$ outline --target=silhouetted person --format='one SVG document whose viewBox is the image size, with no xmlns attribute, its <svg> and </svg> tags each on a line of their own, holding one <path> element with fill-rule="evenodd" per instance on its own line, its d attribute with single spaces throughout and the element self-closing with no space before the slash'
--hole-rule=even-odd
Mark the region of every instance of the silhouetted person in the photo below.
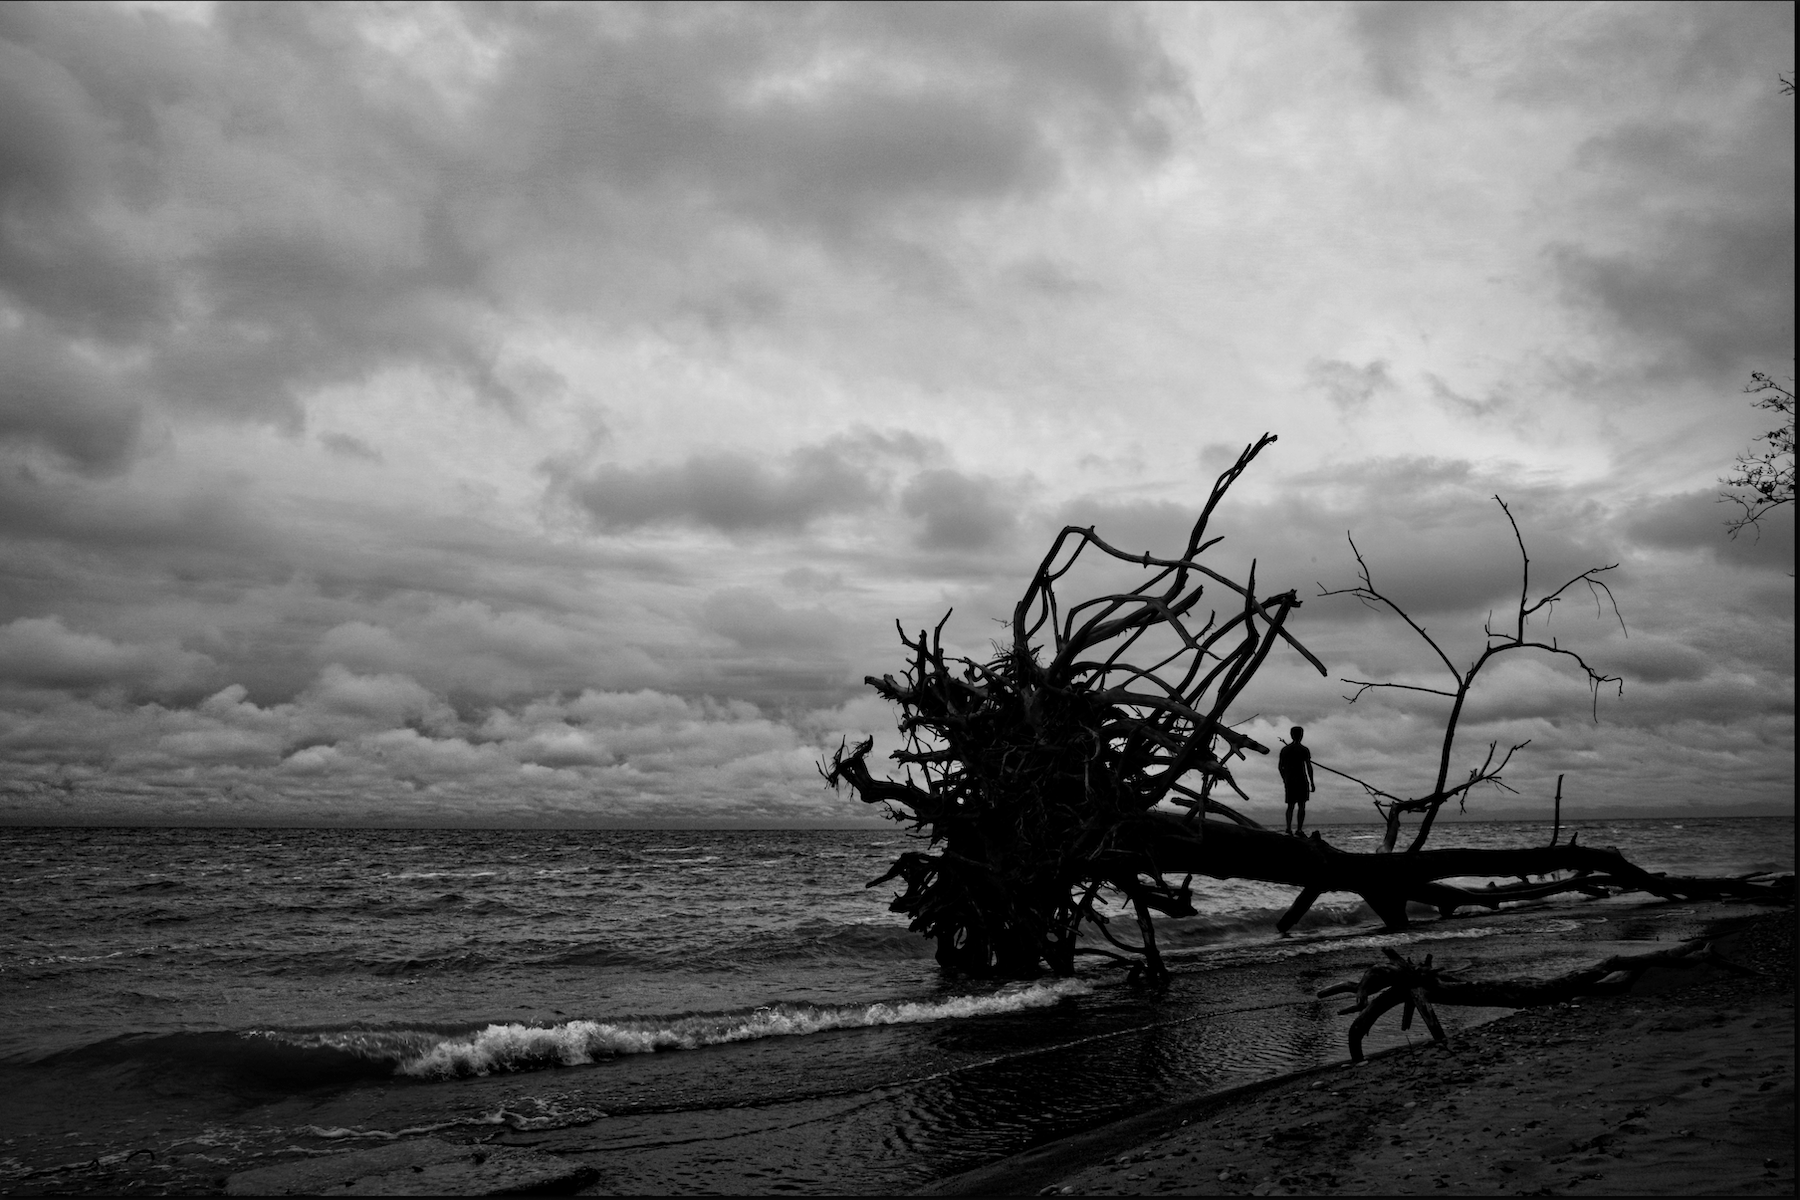
<svg viewBox="0 0 1800 1200">
<path fill-rule="evenodd" d="M 1295 726 L 1290 730 L 1291 740 L 1278 754 L 1278 768 L 1285 788 L 1287 833 L 1297 835 L 1303 832 L 1306 805 L 1309 795 L 1315 788 L 1310 751 L 1303 744 L 1304 728 Z"/>
</svg>

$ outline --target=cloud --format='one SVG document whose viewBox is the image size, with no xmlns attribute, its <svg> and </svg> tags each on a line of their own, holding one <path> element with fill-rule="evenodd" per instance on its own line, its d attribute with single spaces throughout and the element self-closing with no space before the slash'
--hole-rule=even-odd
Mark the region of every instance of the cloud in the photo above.
<svg viewBox="0 0 1800 1200">
<path fill-rule="evenodd" d="M 1541 584 L 1611 561 L 1631 638 L 1581 596 L 1542 627 L 1630 681 L 1593 728 L 1583 688 L 1557 672 L 1497 674 L 1471 714 L 1470 737 L 1534 737 L 1526 775 L 1559 762 L 1614 798 L 1673 797 L 1712 770 L 1719 789 L 1791 794 L 1791 719 L 1766 700 L 1792 691 L 1791 512 L 1755 538 L 1723 539 L 1711 484 L 1760 428 L 1734 386 L 1743 365 L 1779 372 L 1790 340 L 1791 104 L 1770 85 L 1792 43 L 1791 7 L 1578 8 L 1546 20 L 1525 8 L 1354 6 L 1312 23 L 1256 6 L 818 6 L 0 7 L 0 695 L 0 791 L 67 812 L 205 819 L 594 820 L 606 816 L 856 813 L 819 789 L 810 760 L 839 736 L 892 735 L 892 713 L 854 681 L 898 664 L 893 627 L 945 626 L 952 647 L 980 658 L 1057 528 L 1090 524 L 1127 551 L 1181 546 L 1211 478 L 1270 419 L 1283 440 L 1214 518 L 1214 566 L 1305 597 L 1293 628 L 1341 674 L 1422 679 L 1441 668 L 1404 626 L 1313 590 L 1352 582 L 1351 530 L 1377 580 L 1464 661 L 1517 589 L 1518 554 L 1492 493 L 1514 504 Z M 1428 704 L 1358 703 L 1282 650 L 1233 715 L 1302 720 L 1329 750 L 1410 779 L 1436 719 Z M 1087 556 L 1065 583 L 1073 599 L 1141 581 L 1142 568 Z M 1311 63 L 1309 87 L 1285 86 L 1291 62 Z"/>
<path fill-rule="evenodd" d="M 730 452 L 695 456 L 671 466 L 635 468 L 609 464 L 565 485 L 567 495 L 585 511 L 598 529 L 616 531 L 658 525 L 693 524 L 728 533 L 798 530 L 818 518 L 855 512 L 878 503 L 883 492 L 866 470 L 829 446 L 791 452 L 779 465 L 770 465 L 747 454 Z"/>
<path fill-rule="evenodd" d="M 1382 0 L 1353 6 L 1351 26 L 1379 92 L 1394 99 L 1410 99 L 1415 93 L 1426 69 L 1444 49 L 1440 35 L 1466 16 L 1472 6 L 1437 3 L 1433 0 Z"/>
<path fill-rule="evenodd" d="M 1534 592 L 1620 559 L 1602 514 L 1576 493 L 1467 462 L 1419 456 L 1368 458 L 1354 464 L 1289 478 L 1278 498 L 1261 504 L 1231 502 L 1219 511 L 1211 532 L 1228 536 L 1218 553 L 1230 562 L 1255 549 L 1262 557 L 1261 577 L 1285 587 L 1311 580 L 1333 589 L 1351 586 L 1357 579 L 1351 539 L 1362 553 L 1377 587 L 1415 615 L 1486 610 L 1517 595 L 1521 563 L 1512 528 L 1494 498 L 1497 493 L 1508 502 L 1528 543 Z"/>
<path fill-rule="evenodd" d="M 846 585 L 841 572 L 828 572 L 806 565 L 801 565 L 783 572 L 781 579 L 783 585 L 795 591 L 819 593 L 827 593 L 845 590 Z"/>
<path fill-rule="evenodd" d="M 1646 546 L 1679 551 L 1699 551 L 1714 560 L 1764 570 L 1791 573 L 1795 567 L 1792 506 L 1775 509 L 1761 520 L 1762 529 L 1753 529 L 1734 538 L 1725 535 L 1726 524 L 1739 510 L 1721 502 L 1719 490 L 1699 490 L 1660 498 L 1634 507 L 1624 526 L 1629 537 Z"/>
<path fill-rule="evenodd" d="M 840 236 L 861 232 L 873 219 L 923 203 L 1003 197 L 1053 183 L 1070 152 L 1120 149 L 1153 155 L 1167 144 L 1151 105 L 1176 85 L 1177 73 L 1135 13 L 1095 7 L 1042 6 L 999 15 L 953 6 L 847 6 L 798 10 L 711 10 L 668 22 L 596 21 L 576 10 L 507 18 L 516 73 L 490 128 L 527 131 L 566 187 L 592 183 L 621 191 L 711 201 L 767 224 Z"/>
<path fill-rule="evenodd" d="M 1604 662 L 1607 670 L 1624 676 L 1634 683 L 1654 684 L 1701 679 L 1708 674 L 1713 664 L 1697 650 L 1673 639 L 1640 636 L 1611 643 L 1607 646 Z"/>
<path fill-rule="evenodd" d="M 662 693 L 594 691 L 493 708 L 477 720 L 463 721 L 404 676 L 364 676 L 329 668 L 292 703 L 258 707 L 235 685 L 186 710 L 71 699 L 43 706 L 26 726 L 15 712 L 0 720 L 0 752 L 12 781 L 0 791 L 0 813 L 15 817 L 76 793 L 89 812 L 129 820 L 177 818 L 223 796 L 257 796 L 258 819 L 430 821 L 592 821 L 644 813 L 651 804 L 660 815 L 721 818 L 773 811 L 791 818 L 860 819 L 862 812 L 820 785 L 815 768 L 825 745 L 856 731 L 844 725 L 845 712 L 815 711 L 796 724 L 770 719 L 744 701 L 689 700 Z"/>
<path fill-rule="evenodd" d="M 358 676 L 334 662 L 323 670 L 316 684 L 303 695 L 301 703 L 314 705 L 328 713 L 363 718 L 392 725 L 422 720 L 431 715 L 448 716 L 448 710 L 427 689 L 403 675 Z"/>
<path fill-rule="evenodd" d="M 1093 528 L 1097 535 L 1114 547 L 1127 552 L 1148 552 L 1161 555 L 1179 552 L 1185 546 L 1198 514 L 1196 510 L 1168 501 L 1124 501 L 1083 496 L 1065 504 L 1056 515 L 1056 524 Z"/>
<path fill-rule="evenodd" d="M 360 439 L 346 433 L 330 431 L 319 435 L 319 443 L 334 455 L 378 463 L 384 461 L 381 452 Z"/>
<path fill-rule="evenodd" d="M 168 643 L 149 645 L 123 643 L 98 635 L 69 630 L 59 616 L 20 618 L 0 627 L 0 686 L 48 687 L 80 691 L 121 687 L 165 693 L 187 688 L 215 672 L 216 664 L 207 656 Z"/>
<path fill-rule="evenodd" d="M 193 21 L 142 8 L 10 12 L 0 32 L 0 211 L 0 294 L 24 322 L 5 333 L 9 380 L 0 395 L 0 437 L 46 446 L 84 470 L 114 469 L 129 455 L 144 406 L 299 427 L 308 396 L 408 366 L 515 411 L 533 401 L 495 332 L 528 311 L 593 311 L 587 272 L 626 272 L 646 285 L 622 295 L 613 317 L 636 323 L 686 309 L 728 320 L 779 313 L 781 295 L 757 280 L 722 279 L 717 298 L 691 291 L 704 276 L 679 260 L 706 257 L 722 228 L 746 223 L 773 236 L 849 245 L 893 240 L 890 223 L 926 211 L 997 202 L 1057 185 L 1069 164 L 1095 157 L 1154 161 L 1168 146 L 1156 106 L 1177 91 L 1179 75 L 1137 13 L 1108 6 L 1015 8 L 1003 15 L 959 6 L 714 8 L 651 20 L 598 9 L 457 9 L 343 13 L 221 8 Z"/>
<path fill-rule="evenodd" d="M 747 650 L 832 651 L 842 635 L 842 624 L 837 616 L 825 608 L 785 609 L 754 589 L 738 587 L 714 593 L 703 606 L 701 618 L 703 627 L 730 639 Z"/>
<path fill-rule="evenodd" d="M 39 330 L 0 330 L 0 359 L 8 365 L 0 377 L 0 442 L 46 449 L 77 469 L 89 473 L 111 473 L 122 468 L 137 445 L 142 419 L 140 409 L 123 398 L 108 371 Z"/>
<path fill-rule="evenodd" d="M 917 543 L 921 548 L 934 551 L 968 551 L 986 549 L 1005 541 L 1017 528 L 1016 507 L 1019 497 L 1010 494 L 995 480 L 973 476 L 949 468 L 921 471 L 908 485 L 900 497 L 902 511 L 925 522 Z"/>
<path fill-rule="evenodd" d="M 1671 362 L 1687 370 L 1712 373 L 1778 359 L 1793 346 L 1794 233 L 1791 210 L 1740 216 L 1699 214 L 1670 217 L 1654 240 L 1639 250 L 1606 255 L 1568 246 L 1557 249 L 1556 264 L 1566 282 L 1579 293 L 1588 296 L 1632 336 L 1665 349 Z"/>
<path fill-rule="evenodd" d="M 1460 394 L 1435 375 L 1427 375 L 1432 397 L 1450 409 L 1478 418 L 1485 417 L 1513 408 L 1513 401 L 1508 397 L 1497 393 L 1485 399 L 1477 399 Z"/>
<path fill-rule="evenodd" d="M 1395 386 L 1385 361 L 1375 360 L 1360 366 L 1344 361 L 1325 360 L 1312 363 L 1308 368 L 1309 382 L 1321 391 L 1340 410 L 1349 416 L 1362 412 L 1377 393 L 1391 391 Z"/>
<path fill-rule="evenodd" d="M 1608 237 L 1551 246 L 1552 261 L 1566 289 L 1630 338 L 1653 350 L 1671 368 L 1700 375 L 1770 366 L 1791 359 L 1794 335 L 1793 103 L 1770 88 L 1760 102 L 1732 115 L 1731 122 L 1671 119 L 1627 121 L 1583 144 L 1576 158 L 1584 173 L 1602 184 L 1595 197 L 1615 215 Z"/>
</svg>

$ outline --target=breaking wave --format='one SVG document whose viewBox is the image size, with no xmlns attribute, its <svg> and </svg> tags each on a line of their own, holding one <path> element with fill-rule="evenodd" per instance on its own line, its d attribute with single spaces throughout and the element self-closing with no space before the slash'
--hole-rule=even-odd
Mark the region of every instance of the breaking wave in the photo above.
<svg viewBox="0 0 1800 1200">
<path fill-rule="evenodd" d="M 359 1078 L 446 1079 L 590 1064 L 621 1056 L 842 1030 L 981 1017 L 1048 1007 L 1090 990 L 1077 979 L 1009 986 L 985 994 L 849 1005 L 773 1004 L 745 1010 L 664 1017 L 574 1020 L 549 1025 L 491 1024 L 481 1028 L 220 1031 L 119 1037 L 38 1060 L 40 1064 L 125 1066 L 191 1080 L 197 1075 L 260 1089 L 338 1085 Z"/>
<path fill-rule="evenodd" d="M 420 1078 L 451 1078 L 548 1067 L 583 1065 L 622 1055 L 686 1049 L 776 1037 L 800 1036 L 829 1031 L 976 1017 L 1047 1007 L 1088 989 L 1080 981 L 1063 980 L 1004 989 L 995 993 L 925 1001 L 880 1002 L 866 1005 L 824 1006 L 801 1003 L 763 1006 L 749 1011 L 688 1016 L 673 1019 L 577 1020 L 551 1025 L 495 1024 L 465 1037 L 446 1039 L 398 1064 L 395 1073 Z"/>
</svg>

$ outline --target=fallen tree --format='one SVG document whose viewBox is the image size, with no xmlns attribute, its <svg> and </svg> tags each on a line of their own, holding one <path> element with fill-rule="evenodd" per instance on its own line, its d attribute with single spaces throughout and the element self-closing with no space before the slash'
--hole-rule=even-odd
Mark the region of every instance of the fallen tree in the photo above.
<svg viewBox="0 0 1800 1200">
<path fill-rule="evenodd" d="M 1355 892 L 1391 927 L 1406 925 L 1408 903 L 1424 903 L 1442 914 L 1576 891 L 1599 895 L 1617 888 L 1682 899 L 1775 894 L 1758 880 L 1675 879 L 1646 872 L 1610 850 L 1567 844 L 1506 850 L 1423 850 L 1437 811 L 1481 785 L 1505 787 L 1500 774 L 1519 745 L 1500 755 L 1494 745 L 1461 783 L 1448 784 L 1458 720 L 1480 668 L 1504 652 L 1532 650 L 1575 658 L 1595 689 L 1616 682 L 1561 646 L 1527 638 L 1526 621 L 1582 582 L 1609 596 L 1596 567 L 1532 602 L 1523 537 L 1524 585 L 1511 631 L 1493 631 L 1480 658 L 1464 672 L 1394 603 L 1375 589 L 1359 552 L 1362 583 L 1346 592 L 1396 613 L 1429 642 L 1456 680 L 1455 690 L 1349 680 L 1360 689 L 1399 687 L 1449 696 L 1453 702 L 1432 791 L 1408 799 L 1355 779 L 1371 794 L 1387 825 L 1384 852 L 1395 846 L 1404 813 L 1422 815 L 1407 853 L 1355 854 L 1265 829 L 1216 798 L 1227 792 L 1245 800 L 1230 763 L 1271 749 L 1231 727 L 1227 712 L 1277 647 L 1328 673 L 1286 626 L 1301 602 L 1294 590 L 1260 594 L 1253 565 L 1242 583 L 1203 564 L 1209 522 L 1231 486 L 1275 437 L 1265 434 L 1217 478 L 1181 552 L 1166 557 L 1114 548 L 1088 526 L 1060 531 L 1013 610 L 1007 639 L 986 662 L 945 654 L 940 625 L 901 640 L 911 658 L 901 674 L 865 680 L 899 709 L 901 779 L 878 777 L 866 761 L 874 741 L 841 745 L 821 773 L 925 836 L 926 849 L 904 852 L 872 887 L 898 879 L 904 887 L 891 906 L 936 943 L 939 964 L 972 975 L 1072 974 L 1079 955 L 1097 955 L 1165 979 L 1153 916 L 1193 916 L 1192 875 L 1291 884 L 1301 891 L 1277 927 L 1285 933 L 1325 891 Z M 1056 588 L 1086 551 L 1147 572 L 1139 585 L 1066 604 Z M 1471 876 L 1510 881 L 1472 889 L 1442 881 Z M 1120 911 L 1130 913 L 1136 936 L 1112 927 Z M 1224 603 L 1201 609 L 1209 586 Z"/>
</svg>

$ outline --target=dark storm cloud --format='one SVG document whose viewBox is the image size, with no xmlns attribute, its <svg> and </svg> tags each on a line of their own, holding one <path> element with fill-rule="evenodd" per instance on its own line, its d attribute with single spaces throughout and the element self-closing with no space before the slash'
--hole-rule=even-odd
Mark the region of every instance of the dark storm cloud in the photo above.
<svg viewBox="0 0 1800 1200">
<path fill-rule="evenodd" d="M 465 514 L 441 515 L 389 510 L 374 527 L 368 504 L 346 502 L 340 510 L 322 509 L 327 528 L 290 523 L 279 503 L 249 489 L 243 478 L 228 475 L 197 479 L 166 495 L 65 480 L 40 481 L 0 472 L 0 542 L 15 561 L 29 555 L 47 569 L 12 575 L 0 603 L 16 603 L 39 583 L 56 584 L 88 596 L 117 586 L 124 600 L 132 588 L 171 586 L 185 580 L 202 579 L 219 595 L 301 578 L 369 600 L 402 591 L 422 591 L 498 603 L 517 602 L 561 608 L 576 607 L 566 578 L 601 568 L 625 578 L 679 583 L 686 573 L 666 558 L 644 551 L 561 545 L 533 538 Z"/>
<path fill-rule="evenodd" d="M 1635 684 L 1698 680 L 1706 676 L 1713 665 L 1698 650 L 1671 639 L 1640 636 L 1609 643 L 1605 653 L 1605 663 L 1610 672 L 1621 674 Z"/>
<path fill-rule="evenodd" d="M 1255 560 L 1259 593 L 1295 588 L 1306 605 L 1306 620 L 1363 625 L 1367 614 L 1351 599 L 1318 599 L 1319 585 L 1337 590 L 1357 581 L 1351 538 L 1364 555 L 1377 586 L 1418 618 L 1486 611 L 1516 598 L 1520 577 L 1518 549 L 1505 515 L 1492 498 L 1497 491 L 1510 503 L 1530 546 L 1534 591 L 1553 586 L 1589 567 L 1616 562 L 1620 554 L 1599 513 L 1558 489 L 1527 485 L 1486 473 L 1466 461 L 1388 457 L 1289 478 L 1275 498 L 1259 503 L 1233 495 L 1214 513 L 1206 535 L 1225 539 L 1205 555 L 1207 563 L 1242 581 Z M 1061 507 L 1057 522 L 1093 527 L 1111 545 L 1128 552 L 1172 553 L 1186 543 L 1208 481 L 1196 480 L 1193 504 L 1082 499 Z M 1264 461 L 1252 470 L 1267 470 L 1274 464 Z"/>
<path fill-rule="evenodd" d="M 1686 551 L 1700 551 L 1719 561 L 1756 569 L 1792 573 L 1795 562 L 1794 516 L 1791 506 L 1775 509 L 1761 520 L 1761 528 L 1749 530 L 1734 538 L 1724 535 L 1727 521 L 1742 511 L 1721 501 L 1718 490 L 1702 490 L 1662 498 L 1637 508 L 1624 524 L 1628 537 L 1647 546 Z"/>
<path fill-rule="evenodd" d="M 522 304 L 565 308 L 595 297 L 567 280 L 589 273 L 656 273 L 641 245 L 695 253 L 707 235 L 688 226 L 723 214 L 798 236 L 865 241 L 896 215 L 1017 195 L 1054 184 L 1071 156 L 1160 154 L 1167 137 L 1151 109 L 1176 86 L 1176 73 L 1136 14 L 1105 6 L 901 6 L 472 8 L 451 13 L 225 5 L 204 22 L 107 7 L 5 5 L 0 29 L 0 295 L 19 313 L 7 359 L 26 362 L 0 394 L 0 437 L 48 448 L 84 470 L 116 466 L 130 450 L 140 402 L 299 426 L 299 402 L 313 389 L 413 363 L 511 408 L 524 402 L 496 358 L 495 323 Z M 454 36 L 395 52 L 383 48 L 375 25 L 467 21 L 495 59 L 457 62 Z M 730 280 L 725 291 L 777 312 L 781 297 L 754 281 Z M 645 286 L 639 304 L 710 311 L 707 297 L 666 297 Z"/>
<path fill-rule="evenodd" d="M 1728 371 L 1748 364 L 1774 362 L 1791 353 L 1794 339 L 1793 288 L 1795 257 L 1792 203 L 1784 213 L 1772 205 L 1769 211 L 1744 215 L 1684 214 L 1671 217 L 1641 249 L 1619 254 L 1595 253 L 1571 247 L 1558 247 L 1555 264 L 1568 285 L 1594 302 L 1631 335 L 1661 349 L 1666 362 L 1690 372 Z"/>
<path fill-rule="evenodd" d="M 0 373 L 0 441 L 45 448 L 84 473 L 106 473 L 124 466 L 138 440 L 141 411 L 121 394 L 110 374 L 39 330 L 0 331 L 0 361 L 6 365 Z"/>
<path fill-rule="evenodd" d="M 122 481 L 93 482 L 39 477 L 23 471 L 0 473 L 0 535 L 13 555 L 35 552 L 64 556 L 66 571 L 92 567 L 103 561 L 154 572 L 195 573 L 228 580 L 267 579 L 276 545 L 287 539 L 256 519 L 241 480 L 216 479 L 195 481 L 175 495 L 145 495 Z M 9 581 L 16 587 L 33 581 L 16 577 Z"/>
<path fill-rule="evenodd" d="M 59 617 L 20 618 L 0 627 L 0 685 L 83 690 L 95 688 L 166 691 L 184 688 L 215 674 L 215 664 L 206 656 L 169 644 L 150 646 L 121 643 L 108 638 L 68 629 Z"/>
<path fill-rule="evenodd" d="M 697 455 L 680 464 L 636 468 L 609 464 L 563 486 L 570 498 L 586 512 L 598 529 L 616 531 L 659 525 L 691 524 L 730 533 L 797 530 L 822 517 L 867 509 L 882 500 L 883 489 L 867 464 L 855 461 L 841 446 L 829 445 L 794 451 L 773 465 L 743 453 Z"/>
<path fill-rule="evenodd" d="M 0 187 L 0 291 L 69 372 L 85 359 L 129 361 L 115 392 L 182 408 L 298 424 L 298 396 L 308 388 L 362 377 L 383 363 L 430 359 L 492 391 L 484 356 L 463 325 L 452 255 L 430 245 L 432 206 L 397 161 L 401 130 L 386 112 L 362 109 L 353 44 L 327 45 L 303 19 L 226 7 L 213 28 L 122 10 L 19 6 L 0 25 L 10 129 Z M 46 380 L 17 400 L 30 408 L 55 407 L 58 388 Z M 52 148 L 37 154 L 15 152 L 18 144 Z M 84 461 L 66 440 L 55 447 Z"/>
<path fill-rule="evenodd" d="M 0 622 L 58 616 L 74 641 L 51 638 L 43 627 L 24 626 L 35 649 L 14 645 L 15 678 L 47 682 L 86 695 L 115 685 L 171 703 L 192 703 L 196 687 L 224 680 L 244 683 L 259 703 L 288 700 L 333 661 L 367 672 L 404 672 L 449 695 L 490 699 L 548 688 L 655 685 L 680 672 L 655 661 L 657 647 L 681 640 L 655 619 L 639 620 L 632 638 L 621 639 L 605 623 L 637 619 L 639 589 L 682 585 L 684 573 L 653 553 L 553 541 L 468 514 L 431 514 L 358 502 L 303 523 L 230 477 L 196 481 L 172 495 L 145 494 L 113 479 L 98 484 L 66 479 L 31 487 L 0 473 L 0 549 L 9 569 L 0 597 Z M 131 646 L 162 636 L 218 662 L 216 673 L 142 668 L 142 653 L 101 655 L 85 637 Z M 116 679 L 72 668 L 58 676 L 48 665 L 60 662 L 113 662 L 121 672 Z"/>
<path fill-rule="evenodd" d="M 826 648 L 837 640 L 841 632 L 841 621 L 824 608 L 786 609 L 755 589 L 738 587 L 714 593 L 705 603 L 702 614 L 702 625 L 750 650 Z"/>
<path fill-rule="evenodd" d="M 1676 61 L 1644 63 L 1667 91 L 1705 88 L 1756 93 L 1728 125 L 1678 118 L 1632 120 L 1587 141 L 1575 158 L 1580 173 L 1600 184 L 1600 199 L 1616 229 L 1629 235 L 1627 244 L 1552 246 L 1552 262 L 1567 287 L 1677 370 L 1704 373 L 1791 360 L 1794 335 L 1793 103 L 1759 67 L 1783 65 L 1770 63 L 1770 37 L 1792 44 L 1792 9 L 1770 4 L 1732 11 L 1723 5 L 1666 10 L 1691 27 L 1689 39 L 1658 38 L 1660 52 L 1680 51 Z"/>
<path fill-rule="evenodd" d="M 673 20 L 597 21 L 577 8 L 503 17 L 530 74 L 520 72 L 493 121 L 553 148 L 544 163 L 571 183 L 591 182 L 632 191 L 700 192 L 708 198 L 771 223 L 853 234 L 873 216 L 924 200 L 999 196 L 1055 180 L 1065 151 L 1053 127 L 1065 123 L 1079 140 L 1158 151 L 1167 137 L 1142 105 L 1172 85 L 1175 73 L 1134 17 L 1098 6 L 994 11 L 962 6 L 908 4 L 690 10 Z"/>
<path fill-rule="evenodd" d="M 1618 550 L 1603 525 L 1604 514 L 1563 489 L 1530 484 L 1488 473 L 1468 462 L 1417 457 L 1374 459 L 1296 478 L 1280 498 L 1265 505 L 1223 507 L 1212 532 L 1231 536 L 1220 550 L 1238 555 L 1260 548 L 1270 584 L 1321 581 L 1327 588 L 1349 587 L 1357 578 L 1351 539 L 1367 561 L 1377 587 L 1416 614 L 1467 612 L 1505 601 L 1519 588 L 1519 554 L 1511 526 L 1493 496 L 1497 493 L 1510 505 L 1529 546 L 1535 588 L 1558 583 L 1588 568 L 1618 561 Z"/>
<path fill-rule="evenodd" d="M 901 510 L 924 521 L 916 543 L 927 551 L 964 551 L 985 549 L 1006 542 L 1017 526 L 1017 500 L 998 481 L 945 468 L 923 471 L 912 480 L 901 495 Z"/>
</svg>

